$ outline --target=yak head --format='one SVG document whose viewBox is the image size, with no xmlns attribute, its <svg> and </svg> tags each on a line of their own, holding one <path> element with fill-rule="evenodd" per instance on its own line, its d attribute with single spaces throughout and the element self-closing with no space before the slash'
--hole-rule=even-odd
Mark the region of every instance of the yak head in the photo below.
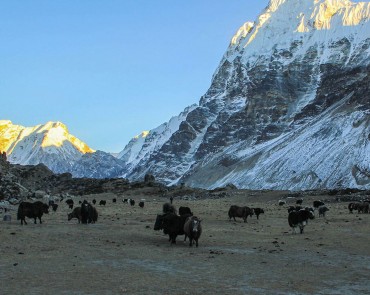
<svg viewBox="0 0 370 295">
<path fill-rule="evenodd" d="M 200 231 L 201 229 L 201 221 L 203 220 L 196 218 L 198 217 L 193 217 L 191 220 L 191 231 L 195 233 Z"/>
<path fill-rule="evenodd" d="M 163 227 L 164 215 L 158 214 L 156 218 L 155 224 L 154 226 L 154 230 L 157 230 L 155 231 L 163 229 Z"/>
</svg>

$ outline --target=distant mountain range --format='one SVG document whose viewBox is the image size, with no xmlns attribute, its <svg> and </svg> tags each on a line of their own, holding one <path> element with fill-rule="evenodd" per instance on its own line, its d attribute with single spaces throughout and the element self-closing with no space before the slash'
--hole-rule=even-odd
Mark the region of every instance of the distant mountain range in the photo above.
<svg viewBox="0 0 370 295">
<path fill-rule="evenodd" d="M 108 177 L 124 177 L 132 180 L 141 179 L 148 173 L 155 175 L 156 179 L 167 184 L 185 183 L 192 186 L 211 188 L 233 184 L 241 188 L 264 189 L 290 189 L 339 188 L 343 187 L 370 188 L 370 64 L 370 2 L 353 3 L 346 0 L 272 0 L 255 22 L 247 22 L 236 32 L 214 75 L 209 90 L 202 96 L 198 105 L 192 105 L 166 123 L 132 139 L 116 157 L 100 151 L 96 152 L 68 133 L 63 124 L 51 122 L 31 128 L 13 125 L 10 121 L 0 121 L 0 150 L 6 150 L 12 163 L 35 164 L 42 162 L 55 172 L 71 172 L 74 176 L 103 178 Z"/>
</svg>

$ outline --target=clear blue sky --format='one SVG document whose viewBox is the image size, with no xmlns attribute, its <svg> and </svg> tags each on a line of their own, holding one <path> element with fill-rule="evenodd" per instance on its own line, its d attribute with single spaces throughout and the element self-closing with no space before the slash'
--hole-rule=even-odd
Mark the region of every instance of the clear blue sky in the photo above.
<svg viewBox="0 0 370 295">
<path fill-rule="evenodd" d="M 265 0 L 189 0 L 183 1 L 163 0 L 0 0 L 0 119 L 7 119 L 22 126 L 32 126 L 50 121 L 60 121 L 67 125 L 71 133 L 87 143 L 92 148 L 112 152 L 120 152 L 131 138 L 142 131 L 152 129 L 176 115 L 187 106 L 197 102 L 210 86 L 211 78 L 234 33 L 246 20 L 254 21 L 269 1 Z"/>
</svg>

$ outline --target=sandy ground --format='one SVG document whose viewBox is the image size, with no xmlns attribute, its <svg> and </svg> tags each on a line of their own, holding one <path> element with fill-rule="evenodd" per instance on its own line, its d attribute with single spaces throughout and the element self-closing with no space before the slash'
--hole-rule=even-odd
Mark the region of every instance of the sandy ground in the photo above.
<svg viewBox="0 0 370 295">
<path fill-rule="evenodd" d="M 167 236 L 153 230 L 154 221 L 165 200 L 146 197 L 145 207 L 141 209 L 137 206 L 131 207 L 120 200 L 114 205 L 111 200 L 115 196 L 108 194 L 84 197 L 90 201 L 94 198 L 107 200 L 107 206 L 96 206 L 100 215 L 98 223 L 86 225 L 78 224 L 76 219 L 67 222 L 67 215 L 70 211 L 65 203 L 60 204 L 58 211 L 43 216 L 44 223 L 35 225 L 30 218 L 27 227 L 16 220 L 16 212 L 12 212 L 12 222 L 0 221 L 0 294 L 207 294 L 370 294 L 370 214 L 348 214 L 347 203 L 332 202 L 328 206 L 330 210 L 325 218 L 317 218 L 309 222 L 303 234 L 293 234 L 287 223 L 287 206 L 277 206 L 277 197 L 270 193 L 261 192 L 250 194 L 237 194 L 230 198 L 211 200 L 185 201 L 175 200 L 175 206 L 189 206 L 196 215 L 203 219 L 203 232 L 197 249 L 183 242 L 183 236 L 179 236 L 176 245 L 170 245 Z M 248 223 L 228 221 L 227 212 L 231 204 L 259 207 L 266 209 L 258 221 L 255 216 L 248 219 Z M 307 197 L 303 203 L 311 204 L 314 198 Z"/>
</svg>

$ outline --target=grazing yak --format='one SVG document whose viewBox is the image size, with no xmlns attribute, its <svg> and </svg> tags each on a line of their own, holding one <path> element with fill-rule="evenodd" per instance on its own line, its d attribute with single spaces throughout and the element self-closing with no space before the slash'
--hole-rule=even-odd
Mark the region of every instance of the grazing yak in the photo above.
<svg viewBox="0 0 370 295">
<path fill-rule="evenodd" d="M 201 219 L 200 219 L 195 216 L 194 216 L 187 217 L 187 218 L 184 225 L 185 241 L 188 236 L 189 238 L 189 246 L 191 247 L 193 243 L 193 239 L 195 242 L 197 248 L 198 246 L 198 240 L 201 235 L 202 232 Z"/>
<path fill-rule="evenodd" d="M 297 205 L 302 205 L 303 201 L 303 199 L 301 198 L 299 199 L 297 199 L 296 202 Z"/>
<path fill-rule="evenodd" d="M 259 219 L 259 215 L 262 214 L 264 214 L 264 210 L 261 208 L 253 208 L 253 211 L 257 218 L 258 219 Z"/>
<path fill-rule="evenodd" d="M 89 203 L 85 200 L 84 201 L 81 205 L 81 223 L 85 224 L 90 223 L 94 223 L 97 221 L 98 217 L 98 213 L 95 207 L 94 207 Z"/>
<path fill-rule="evenodd" d="M 138 205 L 139 205 L 140 208 L 143 208 L 144 206 L 144 201 L 140 201 Z"/>
<path fill-rule="evenodd" d="M 320 206 L 318 209 L 319 213 L 319 217 L 325 217 L 326 212 L 330 210 L 325 206 Z"/>
<path fill-rule="evenodd" d="M 115 198 L 113 198 L 112 202 L 115 203 L 117 202 L 117 199 Z"/>
<path fill-rule="evenodd" d="M 169 240 L 171 244 L 175 244 L 176 243 L 176 239 L 178 235 L 183 235 L 185 234 L 184 229 L 185 222 L 188 217 L 191 217 L 188 215 L 179 216 L 173 213 L 167 213 L 165 214 L 161 214 L 157 215 L 156 222 L 155 220 L 154 230 L 159 230 L 163 229 L 163 233 L 169 235 Z"/>
<path fill-rule="evenodd" d="M 349 211 L 349 213 L 353 213 L 353 210 L 357 210 L 358 208 L 359 203 L 351 203 L 353 202 L 349 203 L 348 207 Z"/>
<path fill-rule="evenodd" d="M 34 218 L 34 223 L 37 224 L 36 220 L 38 217 L 41 225 L 42 221 L 41 218 L 44 213 L 47 214 L 49 213 L 49 206 L 39 201 L 38 201 L 33 203 L 25 202 L 21 202 L 19 205 L 17 215 L 17 220 L 21 220 L 21 224 L 23 225 L 23 221 L 27 226 L 27 224 L 25 217 L 31 218 Z"/>
<path fill-rule="evenodd" d="M 104 205 L 105 206 L 106 205 L 106 201 L 104 200 L 100 200 L 99 204 L 100 206 Z"/>
<path fill-rule="evenodd" d="M 359 204 L 358 203 L 357 211 L 358 209 L 358 213 L 369 213 L 369 202 L 363 202 Z"/>
<path fill-rule="evenodd" d="M 135 204 L 135 200 L 131 199 L 129 199 L 129 202 L 131 206 L 134 206 Z"/>
<path fill-rule="evenodd" d="M 234 205 L 232 205 L 229 210 L 228 213 L 229 219 L 233 218 L 234 220 L 235 221 L 236 221 L 235 217 L 243 218 L 244 222 L 247 222 L 247 217 L 253 215 L 253 211 L 251 208 L 244 206 L 246 207 L 241 207 Z"/>
<path fill-rule="evenodd" d="M 278 203 L 279 206 L 282 206 L 286 204 L 286 201 L 282 200 L 279 200 Z"/>
<path fill-rule="evenodd" d="M 72 199 L 67 199 L 66 202 L 71 210 L 72 208 L 73 210 L 74 202 Z"/>
<path fill-rule="evenodd" d="M 300 232 L 302 235 L 304 228 L 304 227 L 307 223 L 309 218 L 310 219 L 314 219 L 314 215 L 313 212 L 305 209 L 304 209 L 297 211 L 293 211 L 289 213 L 288 218 L 288 222 L 290 227 L 292 227 L 293 231 L 294 234 L 295 232 L 295 228 L 298 227 L 300 228 Z"/>
<path fill-rule="evenodd" d="M 92 202 L 94 205 L 95 205 L 97 201 L 95 200 L 97 199 L 93 199 Z"/>
<path fill-rule="evenodd" d="M 72 212 L 68 214 L 68 220 L 69 222 L 72 218 L 76 218 L 78 219 L 78 223 L 82 222 L 81 221 L 81 207 L 75 207 Z"/>
<path fill-rule="evenodd" d="M 190 208 L 188 207 L 181 206 L 180 208 L 179 206 L 179 215 L 184 215 L 188 214 L 192 216 L 193 216 L 193 213 L 192 213 Z"/>
</svg>

